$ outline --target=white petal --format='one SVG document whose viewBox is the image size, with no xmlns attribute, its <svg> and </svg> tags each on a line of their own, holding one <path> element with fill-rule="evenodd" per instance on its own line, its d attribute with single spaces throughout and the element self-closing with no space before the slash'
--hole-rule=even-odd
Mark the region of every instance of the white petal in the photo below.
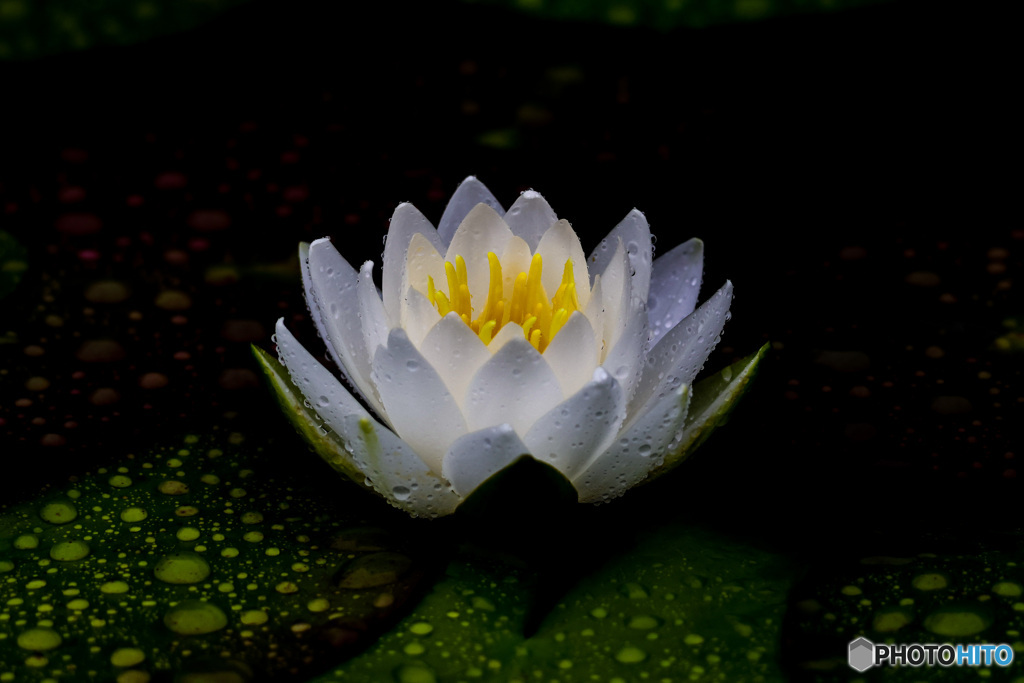
<svg viewBox="0 0 1024 683">
<path fill-rule="evenodd" d="M 607 354 L 601 365 L 622 385 L 628 403 L 632 400 L 637 386 L 645 367 L 644 363 L 648 341 L 647 319 L 642 302 L 634 298 L 626 314 L 626 325 L 618 340 Z"/>
<path fill-rule="evenodd" d="M 528 272 L 531 263 L 532 253 L 530 248 L 522 238 L 513 237 L 507 244 L 503 253 L 500 257 L 503 279 L 503 295 L 506 301 L 511 301 L 514 289 L 514 282 L 520 272 Z"/>
<path fill-rule="evenodd" d="M 592 460 L 607 447 L 617 433 L 625 414 L 625 399 L 621 388 L 617 382 L 600 367 L 593 372 L 593 379 L 576 393 L 541 417 L 528 432 L 524 440 L 535 458 L 553 466 L 571 480 Z"/>
<path fill-rule="evenodd" d="M 580 502 L 608 501 L 621 495 L 628 489 L 646 478 L 650 471 L 662 463 L 666 450 L 682 428 L 689 402 L 689 385 L 682 385 L 667 394 L 654 404 L 651 410 L 641 415 L 622 431 L 609 448 L 595 459 L 572 483 L 578 492 Z"/>
<path fill-rule="evenodd" d="M 593 329 L 598 345 L 598 362 L 602 364 L 610 348 L 605 339 L 603 287 L 600 274 L 595 277 L 585 314 Z"/>
<path fill-rule="evenodd" d="M 464 405 L 469 429 L 476 430 L 508 422 L 520 434 L 526 434 L 534 422 L 564 398 L 559 387 L 558 381 L 549 365 L 537 350 L 523 337 L 510 340 L 482 366 L 471 380 Z"/>
<path fill-rule="evenodd" d="M 628 322 L 628 314 L 632 298 L 630 267 L 627 253 L 621 239 L 617 239 L 617 244 L 614 255 L 601 277 L 604 307 L 604 339 L 610 350 L 616 345 Z"/>
<path fill-rule="evenodd" d="M 411 514 L 425 516 L 445 515 L 453 511 L 461 500 L 441 477 L 430 469 L 411 447 L 378 422 L 352 397 L 341 383 L 303 348 L 279 319 L 276 329 L 276 338 L 282 363 L 288 368 L 293 380 L 315 411 L 330 429 L 337 433 L 349 454 L 351 463 L 367 478 L 369 484 L 393 505 Z"/>
<path fill-rule="evenodd" d="M 541 194 L 533 190 L 524 191 L 505 214 L 505 220 L 515 235 L 524 239 L 532 251 L 535 251 L 542 236 L 558 220 L 555 213 Z"/>
<path fill-rule="evenodd" d="M 408 246 L 406 262 L 402 278 L 403 293 L 411 286 L 424 293 L 428 291 L 428 281 L 432 278 L 436 286 L 443 286 L 446 280 L 444 259 L 434 246 L 422 234 L 418 233 L 412 236 Z"/>
<path fill-rule="evenodd" d="M 326 314 L 321 308 L 317 298 L 313 275 L 310 270 L 309 259 L 310 244 L 302 241 L 299 246 L 299 256 L 301 267 L 301 274 L 307 306 L 320 337 L 324 342 L 332 359 L 348 382 L 353 385 L 355 384 L 351 376 L 353 371 L 348 368 L 342 356 L 331 341 Z M 354 269 L 338 255 L 343 263 L 344 273 L 338 276 L 337 286 L 323 286 L 324 294 L 330 291 L 338 295 L 339 301 L 349 305 L 358 301 L 351 292 L 358 280 Z M 354 325 L 359 325 L 357 304 L 350 312 Z M 335 301 L 334 306 L 336 311 L 339 303 Z M 365 356 L 365 345 L 361 345 Z M 360 340 L 362 335 L 360 330 L 359 336 Z"/>
<path fill-rule="evenodd" d="M 580 284 L 577 291 L 580 307 L 585 309 L 589 299 L 589 278 L 586 259 L 578 237 L 566 220 L 559 220 L 542 236 L 535 252 L 541 255 L 543 262 L 542 283 L 549 296 L 554 296 L 560 286 L 566 261 L 572 260 L 574 282 Z"/>
<path fill-rule="evenodd" d="M 727 281 L 715 294 L 690 315 L 665 334 L 649 353 L 632 405 L 633 410 L 645 410 L 645 406 L 684 384 L 689 384 L 701 370 L 707 358 L 718 343 L 725 324 L 728 319 L 733 290 L 731 282 Z"/>
<path fill-rule="evenodd" d="M 598 355 L 599 347 L 593 329 L 583 313 L 576 311 L 568 319 L 542 354 L 554 371 L 564 395 L 571 396 L 592 378 L 594 371 L 598 364 Z"/>
<path fill-rule="evenodd" d="M 499 256 L 504 253 L 506 246 L 513 236 L 508 227 L 502 219 L 491 207 L 484 204 L 478 204 L 469 213 L 456 231 L 445 255 L 445 260 L 454 264 L 457 255 L 463 256 L 467 265 L 467 278 L 470 291 L 477 309 L 482 309 L 487 295 L 489 280 L 489 265 L 485 254 L 492 252 Z M 437 283 L 439 289 L 442 289 L 441 283 Z M 447 292 L 447 286 L 442 288 Z"/>
<path fill-rule="evenodd" d="M 625 246 L 633 276 L 633 295 L 643 300 L 647 299 L 649 288 L 653 251 L 652 237 L 647 220 L 639 210 L 633 209 L 597 246 L 591 254 L 589 262 L 590 272 L 595 274 L 604 272 L 613 258 L 617 246 L 616 239 L 620 238 Z"/>
<path fill-rule="evenodd" d="M 365 344 L 368 352 L 371 356 L 376 353 L 377 348 L 386 344 L 389 326 L 382 302 L 373 280 L 372 272 L 374 263 L 367 260 L 360 269 L 357 286 L 357 293 L 359 301 L 359 311 L 362 323 Z"/>
<path fill-rule="evenodd" d="M 468 431 L 461 409 L 435 369 L 412 344 L 403 329 L 390 331 L 386 345 L 378 349 L 373 361 L 373 377 L 394 429 L 436 473 L 441 471 L 443 457 L 453 441 Z"/>
<path fill-rule="evenodd" d="M 650 292 L 648 296 L 648 316 L 652 347 L 671 329 L 694 310 L 698 297 L 702 278 L 703 260 L 703 242 L 697 238 L 692 238 L 657 258 L 653 263 Z"/>
<path fill-rule="evenodd" d="M 470 381 L 478 369 L 491 358 L 491 353 L 476 334 L 459 318 L 458 314 L 451 312 L 437 323 L 424 339 L 418 349 L 439 374 L 459 406 L 463 406 Z"/>
<path fill-rule="evenodd" d="M 402 203 L 396 209 L 391 220 L 384 250 L 382 268 L 383 268 L 382 291 L 384 306 L 390 325 L 394 327 L 399 325 L 400 305 L 399 299 L 404 293 L 403 274 L 407 264 L 407 251 L 414 234 L 421 234 L 440 253 L 444 248 L 433 225 L 412 204 Z"/>
<path fill-rule="evenodd" d="M 504 210 L 500 204 L 486 186 L 473 176 L 468 176 L 460 184 L 451 197 L 439 222 L 437 231 L 442 244 L 447 247 L 458 227 L 473 208 L 480 203 L 486 204 L 492 208 L 499 214 L 503 214 Z"/>
<path fill-rule="evenodd" d="M 510 424 L 502 424 L 464 435 L 453 444 L 444 458 L 443 469 L 444 476 L 451 482 L 453 488 L 459 495 L 466 497 L 489 477 L 501 470 L 529 451 Z"/>
<path fill-rule="evenodd" d="M 315 324 L 332 358 L 358 393 L 378 414 L 386 419 L 382 404 L 371 380 L 371 357 L 366 348 L 359 311 L 358 275 L 354 268 L 341 256 L 327 238 L 315 240 L 308 248 L 307 257 L 302 259 L 303 266 L 302 273 L 307 301 Z"/>
<path fill-rule="evenodd" d="M 406 290 L 406 295 L 402 300 L 402 326 L 407 332 L 412 343 L 419 348 L 425 337 L 441 319 L 437 310 L 429 301 L 426 296 L 414 288 L 410 287 Z"/>
</svg>

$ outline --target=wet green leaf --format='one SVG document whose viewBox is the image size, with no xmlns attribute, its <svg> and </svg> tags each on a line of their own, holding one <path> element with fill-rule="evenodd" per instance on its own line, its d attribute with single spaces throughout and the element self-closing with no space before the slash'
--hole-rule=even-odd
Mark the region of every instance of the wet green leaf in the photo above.
<svg viewBox="0 0 1024 683">
<path fill-rule="evenodd" d="M 326 426 L 316 427 L 323 422 L 306 404 L 306 400 L 291 380 L 287 370 L 277 359 L 253 343 L 252 351 L 267 381 L 283 412 L 302 437 L 316 453 L 337 471 L 352 481 L 368 490 L 373 490 L 365 484 L 365 478 L 351 462 L 343 444 L 334 432 L 329 431 Z"/>
<path fill-rule="evenodd" d="M 641 680 L 782 681 L 776 647 L 789 581 L 787 560 L 700 529 L 674 526 L 646 534 L 629 554 L 620 556 L 581 581 L 554 607 L 532 635 L 523 635 L 533 586 L 532 577 L 507 564 L 489 564 L 478 557 L 453 563 L 447 573 L 415 611 L 365 653 L 316 680 L 320 682 L 348 680 L 400 681 L 521 680 Z"/>
<path fill-rule="evenodd" d="M 786 640 L 795 644 L 791 652 L 795 668 L 815 672 L 815 681 L 835 683 L 850 680 L 845 654 L 848 643 L 862 636 L 876 643 L 1008 643 L 1019 657 L 1022 644 L 1019 634 L 1024 630 L 1024 576 L 1019 569 L 1024 563 L 1024 539 L 1018 531 L 1004 534 L 975 528 L 969 537 L 957 537 L 942 528 L 913 532 L 905 531 L 897 544 L 889 534 L 883 543 L 893 554 L 850 554 L 834 559 L 824 556 L 790 592 Z M 921 669 L 893 667 L 885 680 L 910 683 L 921 679 Z M 978 680 L 978 670 L 955 666 L 941 676 L 941 681 Z M 993 681 L 1000 676 L 1017 683 L 1023 679 L 1006 669 L 991 667 Z"/>
<path fill-rule="evenodd" d="M 664 474 L 679 464 L 702 444 L 718 426 L 725 424 L 729 415 L 749 387 L 759 365 L 770 345 L 766 343 L 756 352 L 695 384 L 680 444 L 675 451 L 667 456 L 662 466 L 651 473 L 646 482 L 651 481 Z"/>
<path fill-rule="evenodd" d="M 446 554 L 423 544 L 423 527 L 385 505 L 364 505 L 370 499 L 349 486 L 349 496 L 332 495 L 335 489 L 281 457 L 286 445 L 233 432 L 212 436 L 189 436 L 163 447 L 137 450 L 135 455 L 45 489 L 29 502 L 0 510 L 0 679 L 20 683 L 80 679 L 84 671 L 98 672 L 86 677 L 104 681 L 187 680 L 245 681 L 263 679 L 304 680 L 363 647 L 404 613 Z"/>
</svg>

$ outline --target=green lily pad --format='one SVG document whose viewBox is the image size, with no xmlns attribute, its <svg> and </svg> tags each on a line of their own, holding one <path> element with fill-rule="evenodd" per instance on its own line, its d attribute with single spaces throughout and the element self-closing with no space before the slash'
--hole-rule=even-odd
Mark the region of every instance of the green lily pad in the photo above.
<svg viewBox="0 0 1024 683">
<path fill-rule="evenodd" d="M 817 681 L 833 683 L 850 680 L 846 656 L 848 643 L 862 636 L 876 643 L 1009 643 L 1018 657 L 1024 646 L 1021 634 L 1024 629 L 1024 546 L 1019 533 L 1002 535 L 981 530 L 972 534 L 970 543 L 944 536 L 942 531 L 907 532 L 913 539 L 898 546 L 897 554 L 883 555 L 860 554 L 824 562 L 812 568 L 790 594 L 785 642 L 793 644 L 787 658 L 795 669 L 814 673 Z M 911 682 L 921 680 L 921 669 L 894 668 L 886 680 Z M 979 680 L 978 671 L 954 666 L 941 680 Z M 1011 669 L 991 668 L 992 677 L 1022 683 L 1024 676 L 1010 674 Z"/>
<path fill-rule="evenodd" d="M 646 482 L 650 482 L 678 465 L 700 446 L 716 428 L 726 423 L 730 414 L 749 387 L 759 365 L 771 344 L 765 343 L 758 351 L 695 384 L 680 443 L 676 449 L 666 457 L 662 466 L 651 473 Z"/>
<path fill-rule="evenodd" d="M 355 483 L 368 490 L 372 490 L 365 482 L 365 477 L 351 462 L 343 443 L 334 432 L 330 431 L 324 426 L 319 428 L 314 425 L 323 424 L 315 412 L 308 407 L 306 400 L 291 380 L 287 369 L 273 356 L 253 343 L 252 352 L 264 374 L 271 389 L 285 415 L 309 446 L 334 469 Z"/>
<path fill-rule="evenodd" d="M 0 229 L 0 298 L 6 297 L 16 288 L 28 266 L 27 250 L 9 233 Z"/>
<path fill-rule="evenodd" d="M 213 437 L 190 436 L 161 448 L 144 449 L 116 464 L 79 474 L 41 492 L 33 501 L 0 509 L 0 673 L 0 680 L 30 683 L 48 680 L 79 680 L 85 671 L 104 681 L 183 680 L 249 681 L 258 678 L 304 680 L 363 647 L 404 613 L 437 562 L 410 528 L 409 519 L 383 505 L 368 506 L 363 495 L 336 496 L 312 475 L 282 462 L 282 450 L 289 445 L 232 432 Z"/>
<path fill-rule="evenodd" d="M 454 561 L 444 578 L 404 621 L 365 652 L 315 681 L 365 680 L 428 681 L 495 680 L 629 681 L 638 680 L 783 680 L 777 657 L 777 639 L 785 609 L 788 563 L 780 557 L 701 530 L 677 525 L 644 535 L 630 554 L 621 556 L 581 581 L 551 611 L 531 636 L 523 635 L 533 586 L 531 576 L 504 564 L 491 565 L 478 559 Z"/>
</svg>

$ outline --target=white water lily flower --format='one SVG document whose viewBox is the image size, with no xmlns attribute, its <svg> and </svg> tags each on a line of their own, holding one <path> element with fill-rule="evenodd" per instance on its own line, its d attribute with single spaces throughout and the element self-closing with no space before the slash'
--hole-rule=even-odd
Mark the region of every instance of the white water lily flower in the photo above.
<svg viewBox="0 0 1024 683">
<path fill-rule="evenodd" d="M 342 446 L 329 458 L 337 468 L 413 515 L 448 515 L 485 480 L 526 454 L 559 470 L 574 486 L 581 502 L 603 502 L 620 495 L 695 440 L 707 421 L 686 422 L 691 383 L 716 344 L 728 318 L 733 286 L 728 281 L 695 311 L 703 264 L 702 242 L 693 238 L 652 261 L 652 238 L 645 215 L 633 209 L 586 259 L 577 235 L 536 191 L 525 191 L 506 212 L 479 180 L 469 177 L 459 186 L 436 228 L 410 203 L 400 204 L 392 218 L 383 256 L 382 292 L 373 283 L 371 261 L 356 271 L 325 238 L 300 247 L 306 297 L 312 317 L 330 355 L 362 403 L 278 321 L 275 335 L 280 357 L 310 409 Z"/>
</svg>

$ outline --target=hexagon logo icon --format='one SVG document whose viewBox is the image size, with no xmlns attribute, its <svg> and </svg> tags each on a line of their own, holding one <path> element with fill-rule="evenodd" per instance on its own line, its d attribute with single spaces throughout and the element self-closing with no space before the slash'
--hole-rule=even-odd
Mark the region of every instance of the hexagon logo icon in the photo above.
<svg viewBox="0 0 1024 683">
<path fill-rule="evenodd" d="M 848 661 L 849 666 L 859 672 L 863 672 L 872 667 L 874 663 L 874 644 L 863 636 L 849 643 Z"/>
</svg>

